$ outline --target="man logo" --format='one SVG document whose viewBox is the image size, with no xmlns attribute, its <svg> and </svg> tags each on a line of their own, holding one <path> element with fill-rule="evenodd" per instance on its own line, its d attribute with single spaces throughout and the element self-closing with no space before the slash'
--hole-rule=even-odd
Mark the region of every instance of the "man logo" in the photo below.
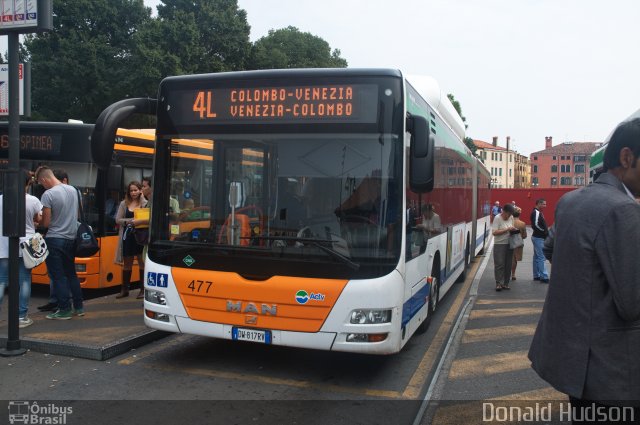
<svg viewBox="0 0 640 425">
<path fill-rule="evenodd" d="M 252 302 L 247 302 L 227 300 L 226 305 L 226 311 L 230 312 L 249 313 L 252 315 L 266 315 L 277 316 L 277 305 L 260 304 L 260 310 L 256 304 Z M 245 316 L 248 317 L 249 315 Z"/>
<path fill-rule="evenodd" d="M 245 324 L 257 324 L 258 316 L 252 315 L 249 315 L 245 316 Z"/>
</svg>

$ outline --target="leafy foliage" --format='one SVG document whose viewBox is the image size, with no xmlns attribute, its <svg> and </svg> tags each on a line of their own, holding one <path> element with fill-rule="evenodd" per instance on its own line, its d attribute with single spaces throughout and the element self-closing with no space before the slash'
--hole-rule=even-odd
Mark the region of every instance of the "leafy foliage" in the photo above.
<svg viewBox="0 0 640 425">
<path fill-rule="evenodd" d="M 54 31 L 38 35 L 26 35 L 23 50 L 25 58 L 32 62 L 32 105 L 34 118 L 58 121 L 75 118 L 93 122 L 106 105 L 129 95 L 132 70 L 131 63 L 132 37 L 138 27 L 150 19 L 150 9 L 145 7 L 142 0 L 59 0 L 54 2 Z"/>
<path fill-rule="evenodd" d="M 476 155 L 477 147 L 474 143 L 472 138 L 468 137 L 465 137 L 464 140 L 465 145 L 470 149 L 473 155 Z"/>
<path fill-rule="evenodd" d="M 340 56 L 340 50 L 336 49 L 332 51 L 328 43 L 324 40 L 307 32 L 302 32 L 296 27 L 290 26 L 286 28 L 275 30 L 270 30 L 268 35 L 257 40 L 253 47 L 248 68 L 253 69 L 300 68 L 312 68 L 321 67 L 342 68 L 347 67 L 347 61 Z"/>
<path fill-rule="evenodd" d="M 238 8 L 237 0 L 201 0 L 197 2 L 185 0 L 164 0 L 158 7 L 158 17 L 144 25 L 136 35 L 134 57 L 136 73 L 136 88 L 146 96 L 155 97 L 159 82 L 166 76 L 240 70 L 244 70 L 251 46 L 249 39 L 250 27 L 247 22 L 245 11 Z"/>
<path fill-rule="evenodd" d="M 245 10 L 239 9 L 237 0 L 163 0 L 157 8 L 158 17 L 151 17 L 151 9 L 144 6 L 143 0 L 55 0 L 54 5 L 54 31 L 26 36 L 20 51 L 24 59 L 32 62 L 32 107 L 34 120 L 66 121 L 69 117 L 93 123 L 102 110 L 113 102 L 129 97 L 156 97 L 159 84 L 166 76 L 266 68 L 317 67 L 346 67 L 347 63 L 336 49 L 332 51 L 328 43 L 319 37 L 304 33 L 293 27 L 271 31 L 252 46 L 249 40 L 250 28 Z"/>
<path fill-rule="evenodd" d="M 465 125 L 465 129 L 468 128 L 468 124 L 466 122 L 466 118 L 462 114 L 462 110 L 459 102 L 455 98 L 453 94 L 447 94 L 448 98 L 456 110 Z M 469 137 L 465 137 L 463 141 L 471 151 L 474 156 L 478 147 L 473 143 L 473 139 Z"/>
</svg>

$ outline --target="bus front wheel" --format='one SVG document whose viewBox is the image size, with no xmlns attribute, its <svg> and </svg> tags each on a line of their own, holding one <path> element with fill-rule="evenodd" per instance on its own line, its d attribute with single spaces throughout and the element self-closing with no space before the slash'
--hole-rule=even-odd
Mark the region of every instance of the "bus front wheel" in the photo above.
<svg viewBox="0 0 640 425">
<path fill-rule="evenodd" d="M 437 308 L 439 301 L 439 274 L 435 275 L 432 272 L 432 282 L 430 286 L 430 291 L 428 303 L 428 309 L 427 316 L 423 322 L 418 328 L 416 332 L 419 334 L 426 332 L 431 322 L 433 316 Z M 439 265 L 438 268 L 435 270 L 439 270 Z"/>
</svg>

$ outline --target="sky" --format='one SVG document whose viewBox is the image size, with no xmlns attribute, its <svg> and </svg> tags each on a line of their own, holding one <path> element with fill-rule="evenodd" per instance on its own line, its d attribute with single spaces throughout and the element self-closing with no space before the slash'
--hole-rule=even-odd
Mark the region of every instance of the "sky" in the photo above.
<svg viewBox="0 0 640 425">
<path fill-rule="evenodd" d="M 553 145 L 564 142 L 602 142 L 619 122 L 640 108 L 640 24 L 640 0 L 321 0 L 238 0 L 239 8 L 246 10 L 252 42 L 267 35 L 269 30 L 292 26 L 325 39 L 354 68 L 381 67 L 396 68 L 410 74 L 422 74 L 435 77 L 444 93 L 452 93 L 460 103 L 468 125 L 467 136 L 488 142 L 496 135 L 500 145 L 505 146 L 505 138 L 510 135 L 512 148 L 525 155 L 544 149 L 546 135 L 553 137 Z M 143 0 L 154 11 L 160 0 Z"/>
<path fill-rule="evenodd" d="M 411 0 L 238 0 L 239 7 L 246 10 L 252 42 L 266 35 L 269 30 L 292 26 L 320 37 L 339 50 L 351 67 L 387 67 L 400 69 L 407 73 L 430 75 L 438 81 L 444 93 L 452 93 L 460 103 L 468 125 L 467 136 L 488 142 L 496 135 L 501 146 L 505 146 L 505 138 L 510 135 L 512 148 L 525 155 L 545 149 L 545 136 L 552 136 L 554 145 L 564 142 L 603 142 L 619 122 L 640 108 L 640 0 Z M 160 1 L 145 0 L 145 4 L 154 8 Z"/>
</svg>

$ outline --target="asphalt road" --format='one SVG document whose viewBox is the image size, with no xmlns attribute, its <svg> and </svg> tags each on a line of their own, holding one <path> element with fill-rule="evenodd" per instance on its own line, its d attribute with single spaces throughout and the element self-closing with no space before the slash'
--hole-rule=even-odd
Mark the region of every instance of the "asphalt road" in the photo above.
<svg viewBox="0 0 640 425">
<path fill-rule="evenodd" d="M 252 423 L 383 424 L 413 424 L 460 309 L 463 307 L 471 282 L 469 278 L 465 283 L 455 285 L 442 301 L 427 332 L 413 337 L 399 354 L 388 356 L 369 356 L 240 343 L 187 335 L 173 335 L 106 361 L 97 361 L 44 354 L 31 351 L 20 357 L 0 358 L 0 399 L 10 401 L 40 402 L 32 411 L 49 406 L 49 411 L 60 411 L 67 407 L 72 407 L 73 413 L 64 415 L 65 424 L 86 423 L 226 423 Z M 38 305 L 46 303 L 46 288 L 36 288 L 32 296 L 31 311 Z M 87 297 L 106 295 L 102 290 Z M 9 411 L 19 408 L 14 405 L 8 405 Z M 0 424 L 7 417 L 0 413 Z"/>
</svg>

